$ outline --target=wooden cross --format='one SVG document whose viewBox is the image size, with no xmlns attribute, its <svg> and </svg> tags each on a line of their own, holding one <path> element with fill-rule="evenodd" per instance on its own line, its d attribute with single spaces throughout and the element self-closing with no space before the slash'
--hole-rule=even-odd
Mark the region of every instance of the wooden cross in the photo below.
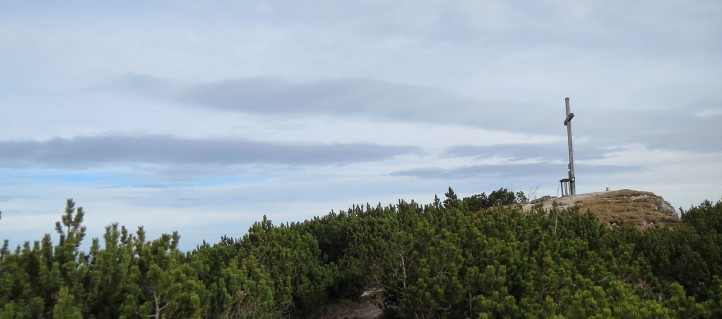
<svg viewBox="0 0 722 319">
<path fill-rule="evenodd" d="M 571 121 L 575 114 L 570 112 L 569 97 L 565 98 L 566 112 L 566 117 L 563 123 L 567 127 L 568 143 L 569 154 L 568 175 L 569 191 L 569 195 L 576 195 L 575 182 L 574 169 L 573 158 L 573 154 L 571 126 Z"/>
</svg>

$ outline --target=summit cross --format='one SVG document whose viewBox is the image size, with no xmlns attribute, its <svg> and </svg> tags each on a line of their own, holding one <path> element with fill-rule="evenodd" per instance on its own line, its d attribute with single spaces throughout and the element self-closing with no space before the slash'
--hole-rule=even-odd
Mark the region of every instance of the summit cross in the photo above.
<svg viewBox="0 0 722 319">
<path fill-rule="evenodd" d="M 568 182 L 569 187 L 567 195 L 576 195 L 575 179 L 574 170 L 573 156 L 572 135 L 572 128 L 571 121 L 574 117 L 574 113 L 570 113 L 570 108 L 569 99 L 568 96 L 565 100 L 566 111 L 566 115 L 565 119 L 563 123 L 567 128 L 568 142 L 569 160 L 568 169 L 568 178 L 566 182 Z"/>
</svg>

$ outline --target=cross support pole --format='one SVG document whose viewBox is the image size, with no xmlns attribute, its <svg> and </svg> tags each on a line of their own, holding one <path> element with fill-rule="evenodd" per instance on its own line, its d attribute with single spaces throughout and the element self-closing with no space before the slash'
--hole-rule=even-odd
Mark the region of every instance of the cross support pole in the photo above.
<svg viewBox="0 0 722 319">
<path fill-rule="evenodd" d="M 572 128 L 571 122 L 574 116 L 574 113 L 571 113 L 570 110 L 569 97 L 565 98 L 566 113 L 566 117 L 563 123 L 567 127 L 568 143 L 569 156 L 568 173 L 568 181 L 569 185 L 568 194 L 571 195 L 576 195 L 575 181 L 574 170 L 573 156 L 572 135 Z"/>
</svg>

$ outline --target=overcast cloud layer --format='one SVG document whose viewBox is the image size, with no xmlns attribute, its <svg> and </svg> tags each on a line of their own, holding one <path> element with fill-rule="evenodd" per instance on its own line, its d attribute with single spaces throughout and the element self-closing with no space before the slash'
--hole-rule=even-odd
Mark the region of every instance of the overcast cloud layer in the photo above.
<svg viewBox="0 0 722 319">
<path fill-rule="evenodd" d="M 599 1 L 539 1 L 532 4 L 501 1 L 365 1 L 359 2 L 127 1 L 120 4 L 96 2 L 6 1 L 0 3 L 0 203 L 0 236 L 16 244 L 41 238 L 59 218 L 68 197 L 86 209 L 91 236 L 100 236 L 104 226 L 116 221 L 132 228 L 143 224 L 151 235 L 178 230 L 187 250 L 204 240 L 214 242 L 223 235 L 240 236 L 265 214 L 275 222 L 298 221 L 365 202 L 388 204 L 400 199 L 428 202 L 451 185 L 462 197 L 505 187 L 539 196 L 559 194 L 558 179 L 565 177 L 567 161 L 564 97 L 571 99 L 578 192 L 628 188 L 655 192 L 681 208 L 722 197 L 722 124 L 722 3 L 714 1 L 661 1 L 614 3 Z"/>
</svg>

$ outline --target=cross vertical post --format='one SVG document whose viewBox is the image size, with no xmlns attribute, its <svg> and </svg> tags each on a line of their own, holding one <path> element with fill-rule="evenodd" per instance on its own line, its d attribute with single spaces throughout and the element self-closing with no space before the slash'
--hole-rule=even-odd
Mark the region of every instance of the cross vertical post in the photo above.
<svg viewBox="0 0 722 319">
<path fill-rule="evenodd" d="M 563 124 L 567 127 L 568 142 L 569 158 L 568 171 L 569 195 L 576 195 L 575 181 L 574 170 L 573 156 L 572 135 L 571 121 L 575 114 L 570 112 L 569 97 L 565 98 L 566 113 L 566 117 Z"/>
</svg>

